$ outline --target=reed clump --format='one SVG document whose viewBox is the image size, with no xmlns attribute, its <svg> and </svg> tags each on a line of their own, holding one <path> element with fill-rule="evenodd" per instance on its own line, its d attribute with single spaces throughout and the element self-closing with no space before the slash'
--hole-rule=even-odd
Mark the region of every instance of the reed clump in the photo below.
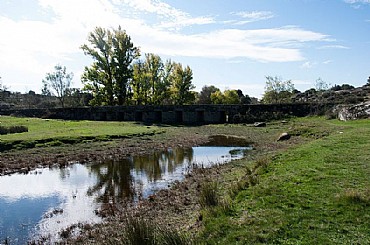
<svg viewBox="0 0 370 245">
<path fill-rule="evenodd" d="M 200 195 L 199 202 L 202 208 L 205 208 L 218 206 L 219 202 L 218 189 L 218 184 L 215 182 L 210 182 L 204 184 L 200 193 Z"/>
<path fill-rule="evenodd" d="M 123 244 L 130 245 L 187 245 L 194 244 L 191 239 L 185 234 L 178 231 L 173 228 L 164 225 L 160 225 L 151 219 L 147 219 L 144 217 L 139 216 L 135 216 L 128 214 L 124 220 L 124 238 Z"/>
</svg>

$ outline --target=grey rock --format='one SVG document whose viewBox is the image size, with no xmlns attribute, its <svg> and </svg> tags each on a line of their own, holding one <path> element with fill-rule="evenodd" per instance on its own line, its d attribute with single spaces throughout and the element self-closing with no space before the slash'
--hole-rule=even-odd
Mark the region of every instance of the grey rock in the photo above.
<svg viewBox="0 0 370 245">
<path fill-rule="evenodd" d="M 266 127 L 267 126 L 265 122 L 255 122 L 254 125 L 254 127 Z"/>
<path fill-rule="evenodd" d="M 286 133 L 282 133 L 279 137 L 277 141 L 282 141 L 289 140 L 291 137 L 291 135 L 285 132 Z"/>
<path fill-rule="evenodd" d="M 343 121 L 361 119 L 370 118 L 370 101 L 368 101 L 356 105 L 346 106 L 340 106 L 338 109 L 337 107 L 339 121 L 340 120 Z"/>
</svg>

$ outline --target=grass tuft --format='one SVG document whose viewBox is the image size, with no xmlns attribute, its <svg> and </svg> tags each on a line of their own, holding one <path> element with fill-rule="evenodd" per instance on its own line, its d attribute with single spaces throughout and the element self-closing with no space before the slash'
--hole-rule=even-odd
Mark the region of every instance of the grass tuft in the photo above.
<svg viewBox="0 0 370 245">
<path fill-rule="evenodd" d="M 124 230 L 126 241 L 124 242 L 128 245 L 133 245 L 140 244 L 144 245 L 148 244 L 155 244 L 156 238 L 156 225 L 151 222 L 141 217 L 127 216 L 125 222 L 125 228 Z"/>
<path fill-rule="evenodd" d="M 339 195 L 339 200 L 349 203 L 354 204 L 358 204 L 368 206 L 370 206 L 370 189 L 365 190 L 367 191 L 363 191 L 352 189 L 348 189 L 343 192 L 343 193 Z"/>
<path fill-rule="evenodd" d="M 125 239 L 122 244 L 131 245 L 188 245 L 193 244 L 192 240 L 185 234 L 179 232 L 166 226 L 161 226 L 159 225 L 151 219 L 146 219 L 142 217 L 138 217 L 134 216 L 128 214 L 124 221 L 124 235 Z"/>
<path fill-rule="evenodd" d="M 218 188 L 218 184 L 215 182 L 211 182 L 209 183 L 205 183 L 202 188 L 200 195 L 199 202 L 202 208 L 213 207 L 217 206 L 219 203 Z"/>
</svg>

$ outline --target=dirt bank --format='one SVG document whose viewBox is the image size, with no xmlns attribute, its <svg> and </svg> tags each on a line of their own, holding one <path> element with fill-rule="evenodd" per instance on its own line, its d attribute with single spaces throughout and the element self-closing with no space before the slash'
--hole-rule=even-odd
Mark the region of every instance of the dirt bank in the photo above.
<svg viewBox="0 0 370 245">
<path fill-rule="evenodd" d="M 107 159 L 118 159 L 132 155 L 136 155 L 147 154 L 162 149 L 178 146 L 190 147 L 207 141 L 207 136 L 198 134 L 189 134 L 181 133 L 181 136 L 173 137 L 169 132 L 164 132 L 159 135 L 145 136 L 134 136 L 130 138 L 122 139 L 117 139 L 105 142 L 96 142 L 82 143 L 71 145 L 66 145 L 54 147 L 46 147 L 20 150 L 16 150 L 0 153 L 0 176 L 17 172 L 27 172 L 37 167 L 59 166 L 63 166 L 77 162 L 83 163 L 92 162 L 101 162 Z"/>
</svg>

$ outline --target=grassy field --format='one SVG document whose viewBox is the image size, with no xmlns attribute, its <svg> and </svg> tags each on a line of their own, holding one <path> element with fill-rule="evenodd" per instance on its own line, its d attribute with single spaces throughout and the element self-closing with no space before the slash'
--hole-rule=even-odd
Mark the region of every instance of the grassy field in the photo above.
<svg viewBox="0 0 370 245">
<path fill-rule="evenodd" d="M 49 145 L 54 146 L 69 143 L 78 143 L 84 141 L 101 141 L 118 138 L 128 137 L 134 135 L 138 135 L 153 134 L 160 131 L 157 127 L 150 127 L 128 122 L 110 122 L 88 121 L 47 120 L 36 118 L 21 118 L 2 116 L 0 118 L 0 125 L 4 127 L 17 126 L 24 126 L 28 128 L 28 132 L 2 135 L 0 137 L 0 150 L 8 150 L 14 148 L 18 149 Z"/>
<path fill-rule="evenodd" d="M 212 169 L 205 170 L 188 181 L 188 186 L 172 191 L 170 195 L 172 202 L 176 194 L 179 198 L 179 203 L 184 203 L 181 198 L 185 195 L 192 203 L 181 212 L 176 209 L 172 210 L 174 204 L 164 197 L 160 220 L 175 220 L 174 227 L 186 230 L 196 221 L 196 225 L 192 233 L 197 244 L 370 244 L 370 120 L 343 122 L 316 117 L 310 118 L 294 118 L 284 122 L 269 122 L 266 128 L 256 128 L 249 125 L 234 125 L 228 124 L 193 127 L 166 127 L 163 134 L 154 134 L 164 129 L 153 126 L 149 127 L 127 122 L 104 122 L 48 120 L 25 118 L 0 117 L 1 126 L 27 126 L 30 132 L 16 134 L 0 135 L 0 146 L 15 149 L 23 149 L 28 147 L 64 145 L 68 143 L 97 141 L 97 149 L 104 151 L 102 144 L 110 144 L 114 141 L 100 143 L 99 141 L 142 135 L 149 136 L 123 140 L 117 143 L 125 149 L 132 145 L 144 147 L 142 151 L 147 151 L 147 144 L 151 149 L 168 142 L 178 145 L 186 138 L 205 137 L 209 135 L 235 135 L 249 140 L 255 149 L 244 159 Z M 121 221 L 118 217 L 117 223 L 108 223 L 92 233 L 105 238 L 122 239 Z M 281 132 L 289 132 L 292 136 L 291 140 L 280 142 L 275 141 Z M 158 217 L 154 210 L 151 217 Z M 44 152 L 44 148 L 34 148 L 39 150 Z M 60 149 L 62 153 L 70 149 Z M 201 217 L 197 222 L 193 217 Z M 151 211 L 155 206 L 149 206 Z"/>
<path fill-rule="evenodd" d="M 245 164 L 244 176 L 238 178 L 238 182 L 219 191 L 221 198 L 229 200 L 226 206 L 222 203 L 215 207 L 211 207 L 203 210 L 203 229 L 198 238 L 199 243 L 214 244 L 370 244 L 370 121 L 366 120 L 348 122 L 328 121 L 319 118 L 309 119 L 297 119 L 295 125 L 312 125 L 312 127 L 297 127 L 291 132 L 299 132 L 316 137 L 311 133 L 321 127 L 323 133 L 330 129 L 332 133 L 322 138 L 267 158 L 261 158 L 252 165 Z M 232 179 L 229 174 L 223 177 Z"/>
</svg>

